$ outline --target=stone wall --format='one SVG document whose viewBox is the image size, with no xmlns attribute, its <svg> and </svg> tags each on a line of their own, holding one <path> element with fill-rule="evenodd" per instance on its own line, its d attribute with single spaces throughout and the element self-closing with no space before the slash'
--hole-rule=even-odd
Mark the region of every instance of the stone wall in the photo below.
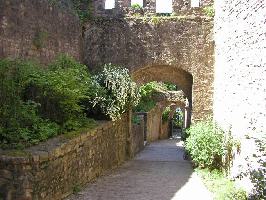
<svg viewBox="0 0 266 200">
<path fill-rule="evenodd" d="M 143 3 L 143 8 L 139 10 L 137 10 L 133 8 L 131 8 L 131 1 L 129 0 L 115 0 L 115 8 L 106 10 L 105 7 L 105 0 L 94 0 L 93 2 L 92 0 L 93 15 L 95 16 L 114 17 L 118 17 L 130 15 L 134 13 L 138 13 L 139 14 L 148 16 L 149 15 L 155 15 L 156 13 L 156 0 L 144 0 Z M 211 5 L 213 4 L 213 0 L 201 0 L 200 3 L 200 7 L 198 8 L 192 8 L 191 5 L 191 1 L 189 0 L 173 0 L 172 3 L 173 13 L 176 15 L 187 14 L 191 14 L 202 15 L 203 13 L 201 8 L 205 6 Z"/>
<path fill-rule="evenodd" d="M 213 97 L 213 81 L 214 45 L 212 36 L 213 22 L 211 18 L 205 17 L 192 17 L 190 16 L 178 17 L 148 18 L 106 19 L 96 19 L 87 24 L 86 30 L 84 36 L 84 58 L 87 65 L 92 68 L 96 68 L 106 63 L 124 66 L 130 69 L 136 82 L 143 83 L 155 80 L 162 81 L 169 81 L 178 85 L 184 92 L 188 99 L 192 101 L 193 113 L 193 119 L 198 120 L 203 118 L 212 113 Z"/>
<path fill-rule="evenodd" d="M 52 5 L 49 0 L 35 1 L 37 0 L 0 0 L 0 58 L 10 57 L 11 58 L 26 58 L 39 60 L 43 63 L 48 63 L 56 57 L 57 55 L 62 53 L 67 54 L 79 60 L 80 60 L 81 56 L 80 52 L 81 48 L 81 29 L 78 17 L 68 8 L 61 8 L 55 5 Z"/>
<path fill-rule="evenodd" d="M 266 6 L 265 2 L 261 0 L 257 1 L 243 0 L 229 0 L 227 1 L 215 1 L 216 14 L 215 19 L 215 33 L 216 53 L 215 76 L 214 112 L 216 121 L 226 130 L 231 129 L 233 135 L 241 141 L 241 154 L 237 156 L 234 165 L 232 172 L 235 177 L 248 168 L 247 163 L 252 164 L 253 154 L 256 154 L 255 138 L 261 138 L 266 132 L 266 63 L 266 31 L 265 27 L 266 17 Z M 247 189 L 251 189 L 250 185 L 247 185 Z"/>
<path fill-rule="evenodd" d="M 168 121 L 162 123 L 162 131 L 160 137 L 160 139 L 168 139 L 169 138 L 170 130 L 171 132 L 170 128 L 170 125 L 171 121 L 170 120 L 166 120 Z"/>
<path fill-rule="evenodd" d="M 152 142 L 160 139 L 160 137 L 162 133 L 162 113 L 164 110 L 165 106 L 158 103 L 154 108 L 147 113 L 147 142 Z"/>
<path fill-rule="evenodd" d="M 81 186 L 101 175 L 107 170 L 116 167 L 126 160 L 130 154 L 129 140 L 129 119 L 128 115 L 124 115 L 122 119 L 116 122 L 107 122 L 101 123 L 96 129 L 83 133 L 78 136 L 71 135 L 54 138 L 46 142 L 30 148 L 22 152 L 18 151 L 6 152 L 0 152 L 0 199 L 11 200 L 19 199 L 20 200 L 42 199 L 46 200 L 49 199 L 58 200 L 65 197 Z"/>
</svg>

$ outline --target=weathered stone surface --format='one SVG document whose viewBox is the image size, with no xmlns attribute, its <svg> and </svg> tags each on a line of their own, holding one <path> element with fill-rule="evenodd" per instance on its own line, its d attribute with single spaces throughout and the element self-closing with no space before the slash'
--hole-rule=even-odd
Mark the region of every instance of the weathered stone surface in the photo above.
<svg viewBox="0 0 266 200">
<path fill-rule="evenodd" d="M 115 8 L 108 10 L 105 9 L 105 0 L 93 0 L 90 6 L 88 2 L 84 2 L 84 7 L 92 6 L 91 7 L 91 11 L 92 9 L 93 16 L 115 17 L 119 17 L 127 15 L 131 15 L 135 13 L 140 13 L 147 16 L 156 14 L 156 0 L 144 0 L 143 3 L 143 7 L 140 12 L 137 10 L 133 8 L 131 8 L 131 1 L 129 0 L 115 0 Z M 200 3 L 200 8 L 192 8 L 191 5 L 191 1 L 189 0 L 173 0 L 172 2 L 173 14 L 177 15 L 188 14 L 192 14 L 201 15 L 202 13 L 202 9 L 200 9 L 204 6 L 212 5 L 213 4 L 213 0 L 201 0 Z"/>
<path fill-rule="evenodd" d="M 11 58 L 19 58 L 36 59 L 44 63 L 48 63 L 58 55 L 63 53 L 71 56 L 81 61 L 80 47 L 81 45 L 81 32 L 80 23 L 78 17 L 71 12 L 68 8 L 60 8 L 52 4 L 51 1 L 45 0 L 41 1 L 31 0 L 0 0 L 0 58 L 10 57 Z"/>
<path fill-rule="evenodd" d="M 213 97 L 213 84 L 214 45 L 212 36 L 213 20 L 205 17 L 198 17 L 186 16 L 188 17 L 161 18 L 156 21 L 152 18 L 103 19 L 96 19 L 87 24 L 84 41 L 84 58 L 87 65 L 92 68 L 96 68 L 106 63 L 111 63 L 129 68 L 135 81 L 139 83 L 144 83 L 156 80 L 159 81 L 171 82 L 177 84 L 183 91 L 192 104 L 193 119 L 198 120 L 203 118 L 212 113 Z"/>
<path fill-rule="evenodd" d="M 152 110 L 150 110 L 147 114 L 147 142 L 152 142 L 160 139 L 160 137 L 162 133 L 162 114 L 166 106 L 162 104 L 158 103 L 157 104 Z"/>
<path fill-rule="evenodd" d="M 21 199 L 52 199 L 54 200 L 61 199 L 72 193 L 74 188 L 83 185 L 99 176 L 109 169 L 115 168 L 128 158 L 130 152 L 133 148 L 127 145 L 133 145 L 136 150 L 143 148 L 143 138 L 140 133 L 136 132 L 135 139 L 132 143 L 128 144 L 129 130 L 129 120 L 128 115 L 123 115 L 122 119 L 115 122 L 106 122 L 102 123 L 95 129 L 70 139 L 65 138 L 65 136 L 59 136 L 39 145 L 26 149 L 27 158 L 10 156 L 7 152 L 3 152 L 8 155 L 0 155 L 0 197 L 8 200 Z M 138 147 L 141 142 L 142 139 L 142 145 Z"/>
</svg>

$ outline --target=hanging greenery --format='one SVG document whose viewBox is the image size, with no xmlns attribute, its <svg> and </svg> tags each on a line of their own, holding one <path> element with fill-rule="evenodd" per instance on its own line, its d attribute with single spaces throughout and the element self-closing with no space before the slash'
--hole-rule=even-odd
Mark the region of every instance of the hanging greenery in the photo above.
<svg viewBox="0 0 266 200">
<path fill-rule="evenodd" d="M 91 99 L 92 106 L 97 109 L 97 108 L 109 118 L 113 120 L 119 119 L 122 113 L 124 113 L 129 107 L 137 105 L 140 97 L 139 90 L 136 84 L 131 79 L 128 69 L 114 66 L 110 64 L 104 66 L 101 72 L 92 77 L 93 81 L 93 84 L 95 88 L 95 92 Z"/>
</svg>

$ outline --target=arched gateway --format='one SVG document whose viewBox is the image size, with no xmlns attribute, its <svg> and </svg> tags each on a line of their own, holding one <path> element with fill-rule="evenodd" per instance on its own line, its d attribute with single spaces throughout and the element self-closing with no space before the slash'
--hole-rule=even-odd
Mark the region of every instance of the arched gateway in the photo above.
<svg viewBox="0 0 266 200">
<path fill-rule="evenodd" d="M 194 16 L 188 15 L 185 17 L 133 17 L 101 17 L 90 20 L 84 29 L 84 45 L 83 49 L 84 57 L 84 61 L 90 68 L 96 68 L 108 63 L 126 67 L 130 70 L 134 79 L 139 82 L 142 83 L 154 80 L 171 82 L 176 84 L 183 90 L 190 102 L 190 106 L 192 109 L 192 121 L 200 120 L 211 114 L 213 105 L 214 55 L 214 45 L 212 36 L 213 20 L 205 16 Z"/>
</svg>

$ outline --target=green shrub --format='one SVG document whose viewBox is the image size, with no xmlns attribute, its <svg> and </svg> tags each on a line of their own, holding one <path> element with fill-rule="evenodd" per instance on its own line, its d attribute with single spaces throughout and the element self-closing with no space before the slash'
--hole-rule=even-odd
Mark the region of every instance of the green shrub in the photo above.
<svg viewBox="0 0 266 200">
<path fill-rule="evenodd" d="M 139 103 L 134 109 L 135 112 L 147 112 L 149 111 L 156 106 L 156 102 L 152 97 L 155 92 L 160 89 L 166 89 L 164 88 L 163 88 L 162 84 L 159 83 L 154 81 L 155 82 L 152 82 L 145 84 L 140 87 L 140 101 Z"/>
<path fill-rule="evenodd" d="M 57 124 L 41 117 L 38 113 L 39 104 L 30 100 L 24 100 L 26 88 L 27 88 L 31 81 L 37 77 L 41 70 L 35 64 L 28 62 L 5 60 L 0 60 L 0 133 L 0 144 L 1 148 L 22 148 L 31 144 L 37 143 L 57 134 L 59 128 Z"/>
<path fill-rule="evenodd" d="M 215 15 L 215 13 L 214 6 L 212 5 L 208 6 L 207 6 L 203 8 L 203 12 L 208 16 L 210 17 L 214 17 Z"/>
<path fill-rule="evenodd" d="M 167 122 L 169 118 L 169 115 L 171 111 L 169 106 L 167 107 L 166 107 L 162 114 L 162 120 L 163 122 Z"/>
<path fill-rule="evenodd" d="M 224 137 L 224 133 L 210 120 L 202 122 L 199 122 L 192 126 L 191 127 L 188 131 L 189 136 L 186 141 L 186 148 L 190 154 L 194 162 L 201 167 L 206 168 L 204 167 L 213 168 L 221 168 L 222 166 L 222 157 L 224 154 L 224 149 L 223 145 Z"/>
<path fill-rule="evenodd" d="M 89 127 L 93 124 L 87 114 L 94 109 L 114 120 L 116 119 L 130 107 L 136 105 L 139 99 L 139 94 L 137 86 L 131 79 L 127 69 L 120 68 L 109 65 L 105 66 L 102 72 L 96 75 L 92 79 L 85 66 L 66 56 L 60 56 L 58 59 L 47 67 L 42 66 L 28 62 L 5 60 L 0 60 L 0 148 L 23 148 L 37 143 L 59 134 L 77 130 L 81 128 Z"/>
<path fill-rule="evenodd" d="M 189 137 L 189 133 L 188 129 L 183 129 L 181 135 L 181 140 L 186 142 L 187 138 Z"/>
<path fill-rule="evenodd" d="M 88 120 L 85 115 L 83 101 L 91 96 L 92 86 L 90 76 L 85 66 L 78 63 L 69 57 L 61 56 L 56 61 L 46 68 L 36 64 L 28 62 L 5 60 L 0 60 L 0 144 L 1 148 L 22 148 L 43 141 L 60 133 L 79 129 L 81 127 L 87 126 Z"/>
<path fill-rule="evenodd" d="M 104 114 L 109 118 L 113 120 L 119 119 L 124 112 L 129 108 L 138 104 L 139 98 L 139 90 L 137 86 L 131 79 L 128 69 L 123 68 L 110 65 L 105 65 L 102 71 L 93 77 L 93 83 L 95 90 L 91 97 L 91 104 L 94 110 L 99 111 Z"/>
<path fill-rule="evenodd" d="M 165 82 L 164 84 L 163 82 L 163 88 L 164 86 L 167 90 L 172 91 L 177 91 L 177 89 L 178 89 L 176 85 L 169 82 Z"/>
<path fill-rule="evenodd" d="M 132 123 L 135 124 L 140 124 L 141 122 L 141 117 L 137 115 L 133 115 L 132 118 Z"/>
<path fill-rule="evenodd" d="M 41 108 L 40 109 L 42 116 L 56 122 L 56 123 L 60 124 L 63 130 L 69 131 L 77 129 L 83 126 L 86 121 L 84 111 L 84 107 L 81 103 L 84 99 L 88 99 L 91 95 L 92 91 L 91 83 L 91 79 L 86 66 L 80 64 L 71 58 L 65 56 L 61 56 L 53 63 L 49 67 L 39 78 L 32 82 L 29 88 L 29 91 L 35 91 L 33 92 L 27 92 L 33 94 L 33 96 L 28 96 L 28 98 L 33 100 L 41 104 Z"/>
<path fill-rule="evenodd" d="M 135 3 L 131 5 L 131 8 L 135 10 L 143 9 L 142 8 L 142 6 L 140 4 L 136 3 Z"/>
</svg>

